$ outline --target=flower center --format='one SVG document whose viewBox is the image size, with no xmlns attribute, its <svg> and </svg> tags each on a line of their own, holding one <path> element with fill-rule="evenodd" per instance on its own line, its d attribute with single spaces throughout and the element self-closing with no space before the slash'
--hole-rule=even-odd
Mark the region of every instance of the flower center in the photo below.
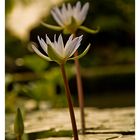
<svg viewBox="0 0 140 140">
<path fill-rule="evenodd" d="M 78 26 L 78 25 L 74 17 L 71 17 L 71 23 L 69 25 L 65 26 L 64 33 L 69 34 L 73 33 L 77 30 Z"/>
</svg>

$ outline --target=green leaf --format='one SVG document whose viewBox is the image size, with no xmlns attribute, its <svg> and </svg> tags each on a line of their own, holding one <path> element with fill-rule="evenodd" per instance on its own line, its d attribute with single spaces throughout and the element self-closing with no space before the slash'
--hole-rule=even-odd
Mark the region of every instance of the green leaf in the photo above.
<svg viewBox="0 0 140 140">
<path fill-rule="evenodd" d="M 64 29 L 62 27 L 53 25 L 47 24 L 43 22 L 41 22 L 42 25 L 50 29 L 57 31 L 60 31 Z"/>
<path fill-rule="evenodd" d="M 68 60 L 80 59 L 81 58 L 85 55 L 87 54 L 85 53 L 87 53 L 89 49 L 91 44 L 89 44 L 82 54 L 79 55 L 75 57 L 69 58 Z"/>
<path fill-rule="evenodd" d="M 100 28 L 98 26 L 97 29 L 94 30 L 86 27 L 85 26 L 81 26 L 78 28 L 88 33 L 95 34 L 99 32 Z"/>
<path fill-rule="evenodd" d="M 16 135 L 17 136 L 22 136 L 24 132 L 24 125 L 22 115 L 20 110 L 18 107 L 16 114 L 14 125 L 14 131 Z"/>
<path fill-rule="evenodd" d="M 62 64 L 63 60 L 63 58 L 59 55 L 58 55 L 54 49 L 49 45 L 48 46 L 48 55 L 51 59 L 59 64 Z"/>
</svg>

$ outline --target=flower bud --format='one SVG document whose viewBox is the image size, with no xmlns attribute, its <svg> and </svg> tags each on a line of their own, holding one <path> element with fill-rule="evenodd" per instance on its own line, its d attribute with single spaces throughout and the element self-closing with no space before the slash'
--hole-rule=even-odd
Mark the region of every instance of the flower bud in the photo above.
<svg viewBox="0 0 140 140">
<path fill-rule="evenodd" d="M 24 132 L 24 125 L 22 115 L 20 110 L 18 107 L 16 114 L 14 125 L 14 133 L 15 133 L 17 137 L 22 136 Z"/>
</svg>

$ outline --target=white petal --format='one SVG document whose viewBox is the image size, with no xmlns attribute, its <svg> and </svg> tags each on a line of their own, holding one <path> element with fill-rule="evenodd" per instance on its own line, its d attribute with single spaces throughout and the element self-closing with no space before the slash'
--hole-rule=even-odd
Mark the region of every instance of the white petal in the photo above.
<svg viewBox="0 0 140 140">
<path fill-rule="evenodd" d="M 47 44 L 51 45 L 52 47 L 53 44 L 47 35 L 46 33 L 46 40 Z"/>
<path fill-rule="evenodd" d="M 61 56 L 62 54 L 62 50 L 60 45 L 61 45 L 59 42 L 59 38 L 57 42 L 56 40 L 56 33 L 54 36 L 54 43 L 51 43 L 54 45 L 50 46 L 54 49 L 55 52 Z"/>
<path fill-rule="evenodd" d="M 56 33 L 54 36 L 54 41 L 56 41 Z"/>
<path fill-rule="evenodd" d="M 62 21 L 63 17 L 62 19 L 62 14 L 59 8 L 57 7 L 54 8 L 55 13 L 57 13 L 57 14 L 60 18 Z"/>
<path fill-rule="evenodd" d="M 89 3 L 87 3 L 89 2 L 85 3 L 79 15 L 79 19 L 83 22 L 85 20 L 89 7 Z"/>
<path fill-rule="evenodd" d="M 58 24 L 62 27 L 64 27 L 63 21 L 62 20 L 58 14 L 54 11 L 51 11 L 51 13 L 54 18 Z"/>
<path fill-rule="evenodd" d="M 72 8 L 70 4 L 71 3 L 68 3 L 66 8 L 65 4 L 63 4 L 62 9 L 62 14 L 63 22 L 65 26 L 70 24 L 71 23 L 71 19 L 73 14 L 72 15 L 73 11 Z"/>
<path fill-rule="evenodd" d="M 65 50 L 66 50 L 70 43 L 71 43 L 74 36 L 73 33 L 69 38 L 65 46 Z"/>
<path fill-rule="evenodd" d="M 73 9 L 72 8 L 70 3 L 68 3 L 67 6 L 68 11 L 71 13 Z"/>
<path fill-rule="evenodd" d="M 61 11 L 63 19 L 63 21 L 65 25 L 65 26 L 70 24 L 71 23 L 71 19 L 72 15 L 71 10 L 70 11 L 67 7 L 66 9 L 66 5 L 64 3 L 61 10 Z"/>
<path fill-rule="evenodd" d="M 72 7 L 70 3 L 68 3 L 67 6 L 67 15 L 69 24 L 70 24 L 72 19 L 73 11 Z"/>
<path fill-rule="evenodd" d="M 57 48 L 58 44 L 56 41 L 56 33 L 54 36 L 54 43 L 52 42 L 51 41 L 47 35 L 46 33 L 46 39 L 47 45 L 50 45 L 56 52 L 60 52 L 58 50 L 58 46 Z"/>
<path fill-rule="evenodd" d="M 56 7 L 54 10 L 57 15 L 58 15 L 61 20 L 61 21 L 64 25 L 65 16 L 65 13 L 60 12 L 63 11 L 58 9 L 60 8 Z"/>
<path fill-rule="evenodd" d="M 55 49 L 57 49 L 57 46 L 58 44 L 56 40 L 56 33 L 54 36 L 54 43 L 51 44 L 55 44 L 51 46 Z"/>
<path fill-rule="evenodd" d="M 75 7 L 73 7 L 73 16 L 76 20 L 79 19 L 79 15 L 81 10 L 81 3 L 79 1 L 77 2 Z"/>
<path fill-rule="evenodd" d="M 47 44 L 51 46 L 56 53 L 61 57 L 64 57 L 61 55 L 65 54 L 63 53 L 64 51 L 64 47 L 63 40 L 61 34 L 59 37 L 57 42 L 56 40 L 56 33 L 54 36 L 54 42 L 51 42 L 49 38 L 48 38 L 46 34 Z"/>
<path fill-rule="evenodd" d="M 35 46 L 35 45 L 32 44 L 32 47 L 35 52 L 41 57 L 47 60 L 48 61 L 53 61 L 51 59 L 40 52 Z"/>
<path fill-rule="evenodd" d="M 63 39 L 60 33 L 58 40 L 58 45 L 59 51 L 62 56 L 64 56 L 64 46 Z"/>
<path fill-rule="evenodd" d="M 61 10 L 61 14 L 62 12 L 64 22 L 66 22 L 67 18 L 67 10 L 65 5 L 64 3 Z"/>
<path fill-rule="evenodd" d="M 66 6 L 64 3 L 62 6 L 62 11 L 60 12 L 65 13 L 67 11 Z"/>
<path fill-rule="evenodd" d="M 40 45 L 45 52 L 46 53 L 48 54 L 47 47 L 48 47 L 44 40 L 39 38 L 39 37 L 38 35 L 38 40 L 40 44 Z"/>
<path fill-rule="evenodd" d="M 56 42 L 56 33 L 54 36 L 54 42 Z"/>
<path fill-rule="evenodd" d="M 81 7 L 81 4 L 79 0 L 76 4 L 75 10 L 76 9 L 78 11 L 80 11 Z"/>
<path fill-rule="evenodd" d="M 80 41 L 81 43 L 82 37 L 84 35 L 79 36 L 81 37 L 77 37 L 71 41 L 71 43 L 66 47 L 65 48 L 65 56 L 67 57 L 71 57 L 78 48 L 80 45 Z"/>
<path fill-rule="evenodd" d="M 79 36 L 81 37 L 77 37 L 79 38 L 76 45 L 73 50 L 70 56 L 71 57 L 79 47 L 80 46 L 83 35 Z"/>
</svg>

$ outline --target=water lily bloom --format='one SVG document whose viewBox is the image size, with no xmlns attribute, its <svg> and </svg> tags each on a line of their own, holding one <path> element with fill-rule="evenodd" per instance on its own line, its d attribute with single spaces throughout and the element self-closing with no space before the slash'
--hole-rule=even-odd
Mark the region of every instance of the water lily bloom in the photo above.
<svg viewBox="0 0 140 140">
<path fill-rule="evenodd" d="M 64 28 L 67 27 L 68 29 L 71 25 L 76 26 L 75 29 L 78 25 L 79 26 L 82 24 L 86 17 L 88 9 L 89 9 L 89 4 L 88 2 L 83 5 L 85 6 L 81 7 L 81 3 L 79 1 L 75 4 L 77 5 L 72 7 L 68 2 L 67 7 L 64 3 L 61 9 L 58 9 L 58 7 L 55 7 L 51 12 L 54 18 L 59 25 Z"/>
<path fill-rule="evenodd" d="M 57 6 L 53 8 L 53 10 L 51 12 L 52 15 L 55 20 L 58 24 L 59 26 L 50 25 L 42 22 L 43 25 L 51 29 L 56 30 L 63 30 L 64 33 L 69 34 L 75 33 L 78 28 L 87 32 L 92 33 L 97 33 L 99 29 L 93 30 L 94 29 L 90 29 L 84 26 L 81 26 L 85 19 L 86 18 L 89 7 L 89 3 L 88 2 L 83 5 L 83 8 L 81 5 L 80 1 L 78 1 L 75 6 L 72 7 L 70 3 L 66 4 L 64 4 L 63 3 L 62 8 L 59 9 Z"/>
<path fill-rule="evenodd" d="M 32 44 L 32 47 L 35 52 L 41 57 L 49 61 L 54 61 L 61 65 L 62 64 L 63 64 L 68 60 L 76 59 L 80 58 L 86 54 L 89 49 L 90 45 L 90 43 L 87 47 L 84 52 L 76 57 L 72 57 L 72 56 L 79 47 L 80 46 L 83 35 L 79 36 L 80 37 L 73 38 L 73 35 L 71 35 L 65 45 L 64 47 L 64 44 L 63 39 L 61 35 L 60 34 L 57 41 L 56 39 L 56 35 L 54 35 L 54 42 L 53 42 L 49 39 L 47 35 L 46 36 L 46 43 L 43 39 L 38 36 L 38 38 L 40 45 L 44 51 L 45 53 L 45 55 L 39 51 L 39 49 L 35 46 L 37 45 Z"/>
<path fill-rule="evenodd" d="M 61 35 L 60 34 L 57 40 L 56 39 L 56 35 L 54 35 L 54 40 L 53 42 L 49 39 L 47 35 L 46 36 L 46 41 L 45 41 L 41 38 L 38 35 L 38 38 L 40 45 L 44 51 L 45 55 L 39 51 L 39 49 L 35 46 L 37 45 L 32 44 L 32 47 L 35 52 L 41 57 L 49 61 L 53 61 L 57 62 L 60 66 L 65 87 L 67 100 L 68 102 L 70 114 L 72 126 L 73 130 L 74 140 L 78 140 L 78 133 L 76 123 L 73 106 L 68 81 L 67 79 L 65 70 L 64 65 L 67 60 L 76 59 L 80 58 L 86 54 L 89 49 L 90 45 L 90 43 L 87 47 L 83 53 L 78 56 L 72 57 L 72 56 L 79 47 L 80 46 L 83 35 L 74 38 L 74 35 L 71 35 L 65 45 L 64 44 L 63 39 Z"/>
</svg>

